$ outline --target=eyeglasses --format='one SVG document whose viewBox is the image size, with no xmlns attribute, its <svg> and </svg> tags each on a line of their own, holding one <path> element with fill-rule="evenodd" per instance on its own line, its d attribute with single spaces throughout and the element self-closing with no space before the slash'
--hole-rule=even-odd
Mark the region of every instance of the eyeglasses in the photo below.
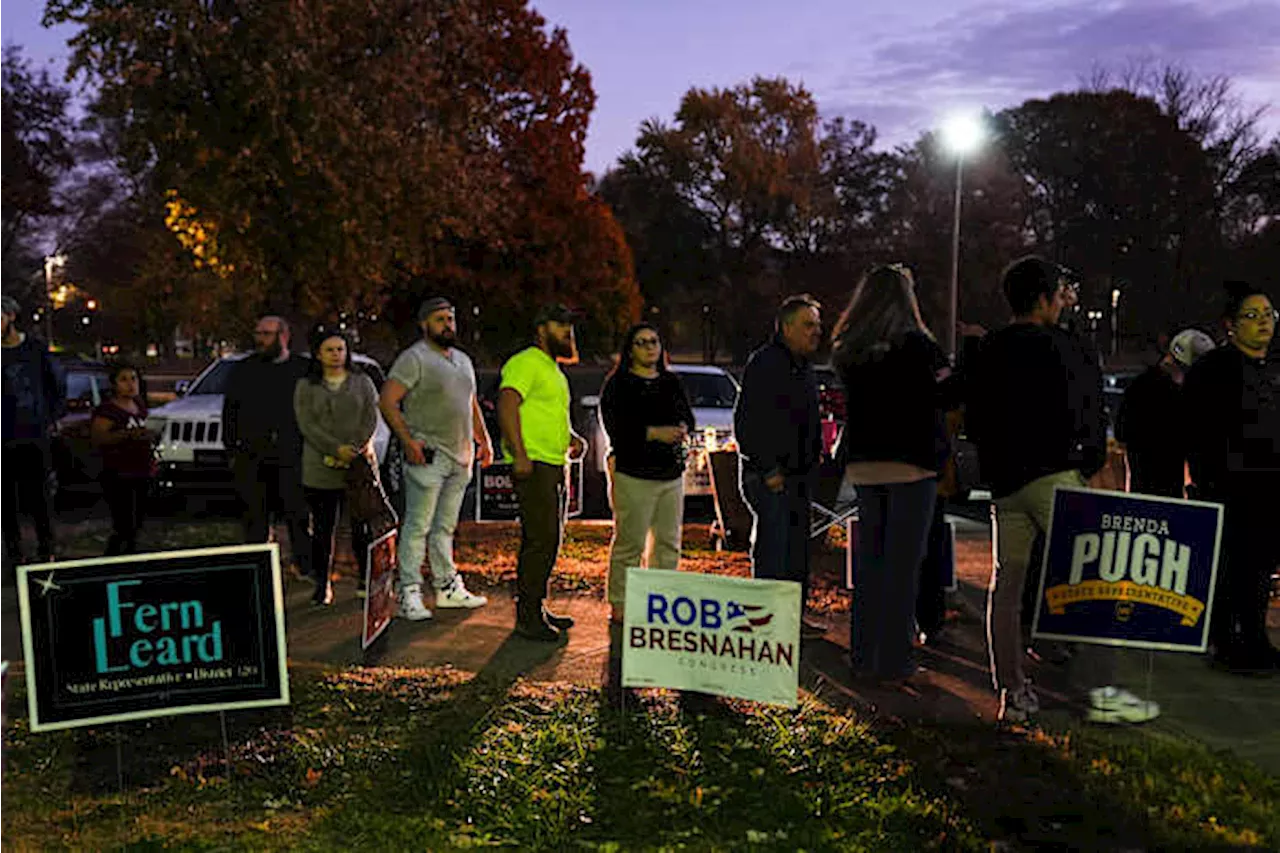
<svg viewBox="0 0 1280 853">
<path fill-rule="evenodd" d="M 660 342 L 658 338 L 638 338 L 633 341 L 633 346 L 640 347 L 656 347 L 660 346 Z"/>
<path fill-rule="evenodd" d="M 1280 310 L 1276 309 L 1269 311 L 1262 311 L 1255 309 L 1251 309 L 1238 315 L 1238 319 L 1248 321 L 1255 322 L 1265 317 L 1270 317 L 1273 323 L 1280 323 Z"/>
</svg>

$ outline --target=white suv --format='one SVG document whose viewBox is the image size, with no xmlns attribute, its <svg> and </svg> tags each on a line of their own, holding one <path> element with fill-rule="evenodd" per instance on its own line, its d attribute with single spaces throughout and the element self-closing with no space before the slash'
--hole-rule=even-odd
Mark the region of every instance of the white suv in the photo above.
<svg viewBox="0 0 1280 853">
<path fill-rule="evenodd" d="M 227 451 L 223 443 L 221 418 L 226 384 L 236 363 L 246 358 L 248 354 L 233 354 L 213 362 L 190 383 L 181 382 L 175 387 L 180 396 L 173 401 L 150 412 L 147 426 L 159 434 L 157 447 L 159 462 L 158 486 L 166 492 L 195 493 L 227 493 L 233 490 L 234 484 Z M 380 465 L 385 464 L 391 432 L 379 414 L 373 441 Z M 384 379 L 382 369 L 372 358 L 356 354 L 351 358 L 371 379 L 380 391 Z"/>
<path fill-rule="evenodd" d="M 668 369 L 682 381 L 696 421 L 696 429 L 690 438 L 684 485 L 685 497 L 712 495 L 710 463 L 707 455 L 710 451 L 736 448 L 733 435 L 733 413 L 739 389 L 737 383 L 730 374 L 720 367 L 703 365 L 671 364 Z M 593 396 L 582 398 L 582 405 L 596 410 L 591 418 L 587 464 L 597 475 L 607 473 L 607 461 L 610 451 L 610 443 L 598 410 L 600 398 Z"/>
</svg>

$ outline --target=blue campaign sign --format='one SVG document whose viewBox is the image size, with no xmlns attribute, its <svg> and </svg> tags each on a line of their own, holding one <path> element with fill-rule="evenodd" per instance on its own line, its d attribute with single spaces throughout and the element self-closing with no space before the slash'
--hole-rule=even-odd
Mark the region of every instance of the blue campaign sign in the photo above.
<svg viewBox="0 0 1280 853">
<path fill-rule="evenodd" d="M 1041 638 L 1162 650 L 1204 652 L 1207 646 L 1210 611 L 1216 577 L 1222 526 L 1222 505 L 1100 490 L 1057 488 L 1047 536 L 1032 635 Z"/>
</svg>

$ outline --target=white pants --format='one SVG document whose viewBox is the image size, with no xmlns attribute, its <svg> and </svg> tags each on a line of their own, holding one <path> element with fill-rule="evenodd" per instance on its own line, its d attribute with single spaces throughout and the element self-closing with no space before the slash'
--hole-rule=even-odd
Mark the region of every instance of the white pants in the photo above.
<svg viewBox="0 0 1280 853">
<path fill-rule="evenodd" d="M 684 477 L 666 481 L 640 479 L 615 471 L 612 476 L 611 491 L 615 524 L 611 552 L 607 592 L 609 602 L 620 607 L 625 603 L 626 570 L 636 567 L 648 567 L 673 570 L 678 567 L 681 545 Z"/>
</svg>

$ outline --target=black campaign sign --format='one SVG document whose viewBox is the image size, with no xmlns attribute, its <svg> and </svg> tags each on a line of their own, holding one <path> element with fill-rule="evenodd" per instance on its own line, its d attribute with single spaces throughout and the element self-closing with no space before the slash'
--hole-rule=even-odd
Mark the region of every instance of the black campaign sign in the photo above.
<svg viewBox="0 0 1280 853">
<path fill-rule="evenodd" d="M 31 730 L 36 731 L 169 715 L 289 704 L 281 573 L 276 545 L 250 545 L 65 562 L 19 567 L 18 576 Z"/>
</svg>

